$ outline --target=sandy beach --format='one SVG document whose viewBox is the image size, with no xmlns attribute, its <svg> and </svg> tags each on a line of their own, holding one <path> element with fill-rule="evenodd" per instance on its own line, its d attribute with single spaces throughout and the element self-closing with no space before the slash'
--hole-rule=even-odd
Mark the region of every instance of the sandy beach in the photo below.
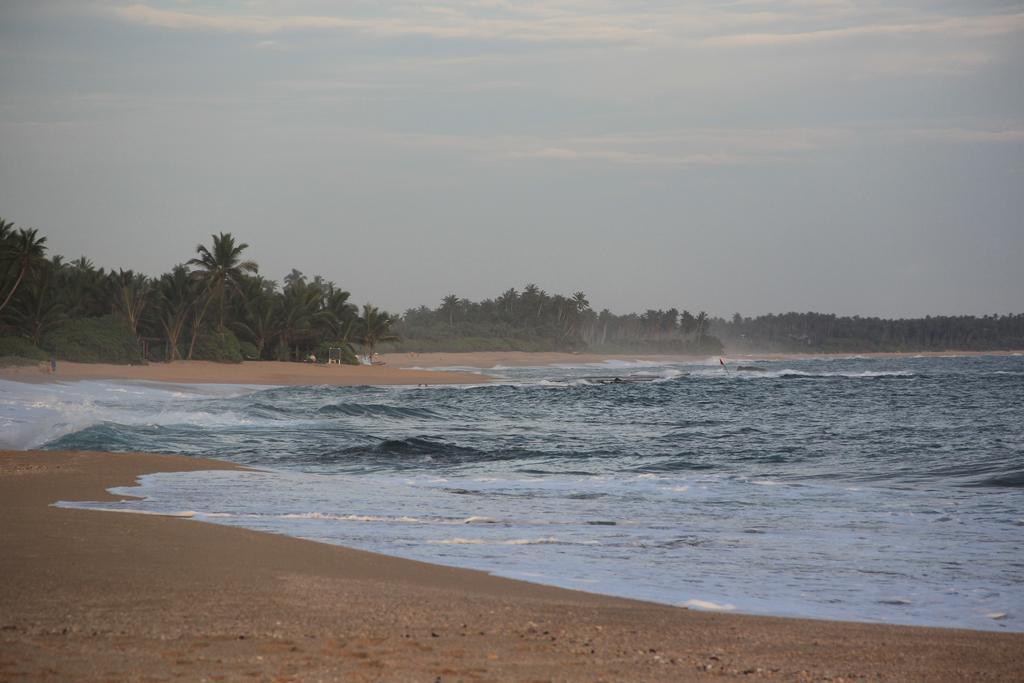
<svg viewBox="0 0 1024 683">
<path fill-rule="evenodd" d="M 277 385 L 342 385 L 346 386 L 369 385 L 457 384 L 486 382 L 489 378 L 470 372 L 446 372 L 411 370 L 388 366 L 306 364 L 271 361 L 249 361 L 237 364 L 219 363 L 204 361 L 176 361 L 169 363 L 153 363 L 146 365 L 125 365 L 60 362 L 55 373 L 50 373 L 48 364 L 6 367 L 0 368 L 0 379 L 24 382 L 40 382 L 86 380 L 118 380 L 151 381 L 188 384 L 201 383 Z"/>
<path fill-rule="evenodd" d="M 59 362 L 56 373 L 50 373 L 48 364 L 0 367 L 0 379 L 32 383 L 83 380 L 123 380 L 194 384 L 208 383 L 292 386 L 307 385 L 357 386 L 362 385 L 470 384 L 492 381 L 489 377 L 472 371 L 500 366 L 513 367 L 595 363 L 614 361 L 691 362 L 705 360 L 707 356 L 541 352 L 456 352 L 450 353 L 413 353 L 381 354 L 384 365 L 360 366 L 295 363 L 271 361 L 248 361 L 236 365 L 203 361 L 180 361 L 142 365 L 126 365 Z M 892 358 L 920 356 L 941 357 L 980 355 L 1008 355 L 1022 352 L 1004 351 L 991 353 L 961 352 L 838 354 L 833 357 L 857 355 L 865 357 Z M 738 354 L 723 356 L 728 363 L 744 361 L 829 358 L 821 354 Z M 467 368 L 465 371 L 440 371 L 433 368 Z"/>
<path fill-rule="evenodd" d="M 771 679 L 776 680 L 1018 680 L 1024 665 L 1024 635 L 716 614 L 573 592 L 289 538 L 175 518 L 53 508 L 55 500 L 111 500 L 107 487 L 128 485 L 145 472 L 230 468 L 228 463 L 175 456 L 54 452 L 0 452 L 0 574 L 0 680 L 151 680 L 538 681 Z"/>
</svg>

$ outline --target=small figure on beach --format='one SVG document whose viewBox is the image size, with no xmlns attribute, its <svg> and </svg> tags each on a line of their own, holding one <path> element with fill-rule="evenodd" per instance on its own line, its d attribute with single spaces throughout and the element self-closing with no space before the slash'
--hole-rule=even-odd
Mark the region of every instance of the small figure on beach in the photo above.
<svg viewBox="0 0 1024 683">
<path fill-rule="evenodd" d="M 57 366 L 57 362 L 55 354 L 52 354 L 50 360 L 50 374 L 56 373 Z"/>
</svg>

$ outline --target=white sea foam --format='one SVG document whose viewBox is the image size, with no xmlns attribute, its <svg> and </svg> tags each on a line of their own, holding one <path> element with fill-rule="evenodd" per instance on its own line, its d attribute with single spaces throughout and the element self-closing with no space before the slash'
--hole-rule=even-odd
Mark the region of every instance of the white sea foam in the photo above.
<svg viewBox="0 0 1024 683">
<path fill-rule="evenodd" d="M 809 371 L 790 368 L 757 372 L 749 372 L 731 368 L 726 372 L 711 372 L 706 374 L 735 377 L 746 379 L 777 379 L 787 377 L 830 378 L 866 379 L 885 377 L 913 377 L 916 373 L 909 371 Z"/>
<path fill-rule="evenodd" d="M 479 538 L 466 538 L 457 537 L 448 539 L 432 540 L 427 542 L 433 545 L 488 545 L 511 546 L 542 545 L 598 545 L 597 541 L 573 541 L 561 539 L 555 537 L 504 539 L 499 540 Z"/>
<path fill-rule="evenodd" d="M 53 507 L 73 509 L 87 509 L 93 511 L 126 513 L 128 514 L 183 518 L 193 518 L 201 514 L 195 511 L 188 510 L 184 511 L 153 511 L 141 509 L 136 509 L 124 507 L 105 507 L 101 505 L 94 505 L 84 506 L 76 505 L 72 502 L 59 501 L 50 505 Z"/>
<path fill-rule="evenodd" d="M 306 512 L 304 513 L 288 513 L 276 516 L 282 519 L 300 519 L 334 521 L 363 522 L 393 522 L 416 523 L 424 523 L 423 519 L 405 516 L 399 517 L 393 517 L 370 515 L 346 514 L 335 514 L 315 512 Z"/>
<path fill-rule="evenodd" d="M 195 392 L 184 392 L 178 384 L 171 389 L 150 383 L 116 383 L 104 381 L 85 381 L 33 384 L 0 380 L 0 447 L 15 450 L 36 448 L 61 437 L 104 422 L 141 426 L 156 426 L 186 424 L 219 427 L 250 423 L 251 418 L 232 412 L 211 413 L 189 409 L 187 399 L 207 398 L 226 395 L 248 393 L 249 387 L 218 385 L 209 390 L 197 387 Z"/>
<path fill-rule="evenodd" d="M 724 603 L 720 604 L 715 602 L 698 599 L 690 599 L 685 602 L 680 604 L 680 606 L 693 609 L 708 611 L 732 611 L 736 609 L 735 605 Z"/>
<path fill-rule="evenodd" d="M 458 537 L 454 538 L 428 541 L 428 542 L 435 545 L 522 545 L 545 544 L 558 543 L 557 539 L 552 537 L 537 539 L 520 539 L 494 540 L 475 538 L 463 538 Z"/>
<path fill-rule="evenodd" d="M 405 515 L 395 516 L 379 515 L 345 514 L 314 512 L 303 512 L 301 513 L 288 513 L 277 515 L 250 515 L 250 517 L 274 517 L 282 519 L 315 520 L 368 523 L 392 523 L 430 525 L 483 525 L 498 524 L 499 520 L 490 517 L 473 515 L 463 518 L 420 517 Z M 207 516 L 235 516 L 228 513 L 203 513 Z"/>
</svg>

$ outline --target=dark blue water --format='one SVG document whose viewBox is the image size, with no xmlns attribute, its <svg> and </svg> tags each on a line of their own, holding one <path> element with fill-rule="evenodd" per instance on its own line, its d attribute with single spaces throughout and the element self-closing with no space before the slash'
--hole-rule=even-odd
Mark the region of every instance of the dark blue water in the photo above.
<svg viewBox="0 0 1024 683">
<path fill-rule="evenodd" d="M 805 360 L 746 363 L 763 372 L 722 371 L 716 360 L 692 364 L 615 363 L 592 366 L 491 369 L 500 382 L 489 385 L 421 388 L 371 387 L 207 388 L 102 383 L 4 388 L 9 432 L 29 446 L 180 453 L 219 457 L 270 471 L 161 475 L 143 479 L 145 499 L 122 508 L 196 515 L 202 519 L 259 528 L 566 586 L 694 606 L 762 613 L 1021 630 L 1024 615 L 1024 357 Z M 582 378 L 598 375 L 655 380 L 598 385 Z"/>
</svg>

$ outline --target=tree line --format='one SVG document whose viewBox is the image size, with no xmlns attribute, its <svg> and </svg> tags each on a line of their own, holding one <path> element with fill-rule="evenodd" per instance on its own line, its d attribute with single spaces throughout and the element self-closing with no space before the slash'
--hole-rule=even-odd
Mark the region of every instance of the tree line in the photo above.
<svg viewBox="0 0 1024 683">
<path fill-rule="evenodd" d="M 722 343 L 710 333 L 710 318 L 706 312 L 693 314 L 685 310 L 648 310 L 641 314 L 616 315 L 605 309 L 598 312 L 592 309 L 586 293 L 578 291 L 569 296 L 549 293 L 531 282 L 519 290 L 510 287 L 500 295 L 477 302 L 452 294 L 444 297 L 436 308 L 424 306 L 407 310 L 394 325 L 402 341 L 384 345 L 391 351 L 483 350 L 564 351 L 678 353 L 722 353 Z"/>
<path fill-rule="evenodd" d="M 815 313 L 791 313 L 744 317 L 738 313 L 727 319 L 673 308 L 617 315 L 607 310 L 593 311 L 583 291 L 568 297 L 548 293 L 531 283 L 519 291 L 510 288 L 497 297 L 474 302 L 450 294 L 436 308 L 422 307 L 409 310 L 395 323 L 403 341 L 387 345 L 388 349 L 417 351 L 487 349 L 552 350 L 716 355 L 725 352 L 832 352 L 988 350 L 1024 349 L 1024 314 L 940 316 L 900 319 Z"/>
<path fill-rule="evenodd" d="M 815 313 L 791 313 L 748 317 L 735 314 L 729 320 L 717 318 L 711 321 L 711 327 L 732 351 L 829 352 L 918 351 L 972 350 L 979 351 L 1024 349 L 1024 314 L 995 314 L 980 316 L 927 316 L 923 318 L 894 319 Z"/>
<path fill-rule="evenodd" d="M 230 232 L 212 235 L 210 245 L 197 245 L 195 256 L 157 277 L 122 269 L 106 271 L 84 257 L 68 262 L 60 256 L 47 257 L 47 239 L 35 229 L 18 227 L 0 218 L 0 355 L 38 359 L 53 356 L 69 360 L 127 362 L 189 360 L 196 359 L 235 362 L 245 359 L 306 360 L 313 356 L 326 359 L 331 348 L 343 362 L 357 363 L 354 344 L 371 357 L 380 342 L 393 339 L 395 317 L 368 303 L 358 309 L 350 300 L 350 293 L 318 275 L 310 278 L 293 269 L 280 285 L 259 275 L 257 263 L 243 258 L 248 245 L 238 241 Z"/>
<path fill-rule="evenodd" d="M 125 268 L 107 271 L 83 257 L 73 261 L 47 255 L 46 237 L 0 218 L 0 357 L 119 362 L 193 360 L 326 360 L 329 352 L 348 364 L 358 362 L 356 351 L 372 358 L 375 351 L 462 351 L 485 350 L 628 352 L 716 355 L 728 351 L 826 352 L 1024 349 L 1024 314 L 893 319 L 808 313 L 723 318 L 672 308 L 617 315 L 606 309 L 595 311 L 582 290 L 568 295 L 549 293 L 532 283 L 477 302 L 450 294 L 433 307 L 419 306 L 397 317 L 368 303 L 359 308 L 350 301 L 350 293 L 320 276 L 309 277 L 294 269 L 279 284 L 260 275 L 258 265 L 244 256 L 248 246 L 229 233 L 212 234 L 210 245 L 197 245 L 194 256 L 155 278 Z"/>
</svg>

